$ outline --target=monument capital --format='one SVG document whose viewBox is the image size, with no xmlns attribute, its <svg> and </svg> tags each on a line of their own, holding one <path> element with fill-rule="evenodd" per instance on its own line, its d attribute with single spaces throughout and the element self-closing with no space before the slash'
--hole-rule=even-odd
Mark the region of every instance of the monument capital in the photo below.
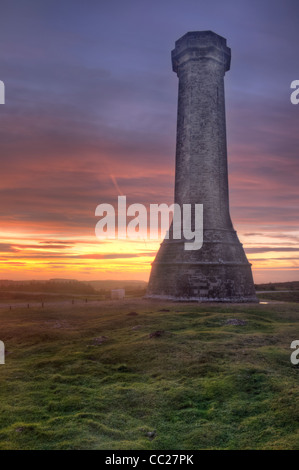
<svg viewBox="0 0 299 470">
<path fill-rule="evenodd" d="M 190 61 L 211 60 L 215 61 L 224 68 L 224 73 L 230 69 L 231 52 L 230 48 L 226 45 L 226 39 L 219 35 L 211 31 L 196 31 L 194 32 L 188 32 L 175 42 L 175 49 L 172 50 L 172 63 L 173 71 L 178 74 L 180 67 Z"/>
</svg>

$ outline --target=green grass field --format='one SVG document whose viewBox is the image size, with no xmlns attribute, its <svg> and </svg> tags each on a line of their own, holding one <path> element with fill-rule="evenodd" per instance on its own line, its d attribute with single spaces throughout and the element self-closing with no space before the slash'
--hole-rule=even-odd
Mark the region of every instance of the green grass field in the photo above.
<svg viewBox="0 0 299 470">
<path fill-rule="evenodd" d="M 140 299 L 122 301 L 106 301 L 96 304 L 25 308 L 15 307 L 11 310 L 0 308 L 0 338 L 6 345 L 6 364 L 0 366 L 0 449 L 112 449 L 188 450 L 201 449 L 299 449 L 299 428 L 298 391 L 299 367 L 290 363 L 290 343 L 299 338 L 298 307 L 295 303 L 276 303 L 264 305 L 207 305 L 151 302 Z"/>
</svg>

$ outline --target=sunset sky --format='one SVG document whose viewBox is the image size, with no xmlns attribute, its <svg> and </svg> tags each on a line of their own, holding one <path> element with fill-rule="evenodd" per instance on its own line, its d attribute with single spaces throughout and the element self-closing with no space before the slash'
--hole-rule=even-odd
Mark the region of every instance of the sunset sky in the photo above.
<svg viewBox="0 0 299 470">
<path fill-rule="evenodd" d="M 299 280 L 299 107 L 290 103 L 290 82 L 299 79 L 299 4 L 298 0 L 52 0 L 2 0 L 0 6 L 0 78 L 6 86 L 6 105 L 0 105 L 0 175 L 0 279 L 45 279 L 52 278 L 101 279 L 148 279 L 151 265 L 160 242 L 147 240 L 99 241 L 95 236 L 95 207 L 101 203 L 117 204 L 117 195 L 126 195 L 129 203 L 173 203 L 177 94 L 178 80 L 171 67 L 170 54 L 176 40 L 190 30 L 211 30 L 225 37 L 232 50 L 231 70 L 225 76 L 231 219 L 252 265 L 255 282 Z"/>
</svg>

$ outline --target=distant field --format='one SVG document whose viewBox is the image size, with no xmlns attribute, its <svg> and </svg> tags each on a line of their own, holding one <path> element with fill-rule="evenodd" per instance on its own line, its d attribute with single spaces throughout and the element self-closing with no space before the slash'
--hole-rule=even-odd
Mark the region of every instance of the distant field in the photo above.
<svg viewBox="0 0 299 470">
<path fill-rule="evenodd" d="M 38 281 L 34 280 L 30 281 L 20 281 L 0 280 L 0 308 L 2 303 L 11 306 L 18 304 L 27 304 L 31 305 L 42 304 L 47 304 L 59 301 L 68 301 L 71 303 L 78 302 L 106 300 L 111 298 L 111 289 L 120 288 L 124 288 L 126 293 L 126 298 L 137 297 L 144 297 L 146 290 L 146 283 L 143 281 L 90 281 L 86 282 L 74 280 L 61 280 Z"/>
<path fill-rule="evenodd" d="M 299 338 L 298 305 L 290 303 L 259 305 L 207 305 L 151 302 L 140 299 L 122 301 L 103 301 L 95 305 L 88 304 L 26 308 L 0 309 L 0 339 L 4 341 L 7 349 L 6 364 L 0 366 L 0 449 L 149 449 L 153 450 L 234 449 L 299 449 L 298 421 L 299 417 L 298 375 L 299 367 L 290 363 L 290 342 Z"/>
<path fill-rule="evenodd" d="M 297 291 L 281 291 L 261 293 L 257 292 L 259 299 L 264 299 L 276 301 L 290 302 L 294 302 L 299 303 L 299 290 Z"/>
<path fill-rule="evenodd" d="M 291 281 L 287 282 L 279 282 L 269 283 L 259 284 L 255 285 L 257 291 L 279 291 L 284 290 L 286 291 L 295 290 L 299 291 L 299 281 Z"/>
</svg>

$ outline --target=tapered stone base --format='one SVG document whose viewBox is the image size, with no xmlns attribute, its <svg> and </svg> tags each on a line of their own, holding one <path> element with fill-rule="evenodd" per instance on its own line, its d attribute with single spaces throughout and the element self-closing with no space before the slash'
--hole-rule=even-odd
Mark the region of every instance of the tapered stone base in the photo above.
<svg viewBox="0 0 299 470">
<path fill-rule="evenodd" d="M 153 264 L 147 292 L 146 298 L 168 299 L 178 301 L 225 302 L 258 302 L 255 292 L 250 263 L 248 262 L 242 246 L 234 230 L 205 230 L 203 247 L 199 250 L 189 251 L 184 250 L 184 241 L 164 240 Z"/>
</svg>

